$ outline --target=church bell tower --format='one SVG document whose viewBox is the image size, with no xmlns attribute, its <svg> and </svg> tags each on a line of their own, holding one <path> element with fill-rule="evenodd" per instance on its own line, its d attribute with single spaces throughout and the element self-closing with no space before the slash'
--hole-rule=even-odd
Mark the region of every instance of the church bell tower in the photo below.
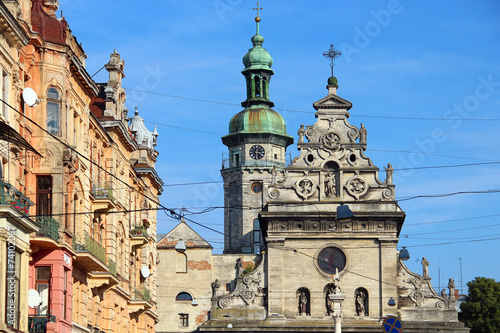
<svg viewBox="0 0 500 333">
<path fill-rule="evenodd" d="M 242 103 L 244 109 L 232 117 L 229 124 L 229 133 L 222 138 L 223 143 L 228 147 L 229 153 L 228 163 L 223 166 L 221 172 L 224 182 L 225 204 L 224 233 L 225 231 L 224 253 L 260 253 L 263 242 L 258 219 L 258 213 L 264 206 L 269 196 L 268 187 L 278 180 L 278 176 L 284 172 L 286 147 L 293 143 L 293 138 L 287 134 L 285 121 L 279 113 L 271 109 L 275 105 L 269 98 L 270 77 L 274 74 L 271 68 L 273 61 L 270 55 L 262 46 L 264 39 L 259 33 L 259 24 L 261 20 L 258 10 L 262 8 L 257 8 L 256 33 L 251 39 L 253 45 L 243 58 L 244 69 L 241 73 L 245 76 L 247 97 Z"/>
</svg>

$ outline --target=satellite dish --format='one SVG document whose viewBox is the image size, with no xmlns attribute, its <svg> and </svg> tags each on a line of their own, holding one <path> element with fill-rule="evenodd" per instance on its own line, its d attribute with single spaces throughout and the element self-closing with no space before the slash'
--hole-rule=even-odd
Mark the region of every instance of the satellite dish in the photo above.
<svg viewBox="0 0 500 333">
<path fill-rule="evenodd" d="M 28 292 L 28 306 L 31 308 L 35 308 L 38 306 L 42 303 L 41 298 L 37 290 L 33 289 L 29 289 Z"/>
<path fill-rule="evenodd" d="M 35 91 L 31 88 L 28 87 L 24 89 L 22 94 L 24 102 L 28 105 L 28 106 L 33 107 L 38 104 L 38 97 Z"/>
<path fill-rule="evenodd" d="M 147 265 L 143 265 L 141 268 L 141 274 L 144 278 L 148 278 L 150 275 L 149 267 Z"/>
</svg>

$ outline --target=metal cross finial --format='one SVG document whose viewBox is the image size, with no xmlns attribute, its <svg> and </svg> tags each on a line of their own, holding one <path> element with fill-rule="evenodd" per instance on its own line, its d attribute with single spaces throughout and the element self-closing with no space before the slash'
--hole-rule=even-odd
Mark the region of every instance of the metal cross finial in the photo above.
<svg viewBox="0 0 500 333">
<path fill-rule="evenodd" d="M 323 53 L 323 56 L 331 61 L 330 65 L 332 73 L 332 77 L 333 76 L 333 72 L 334 62 L 336 58 L 340 57 L 341 53 L 342 52 L 338 51 L 335 49 L 333 44 L 331 44 L 329 50 Z"/>
<path fill-rule="evenodd" d="M 259 2 L 257 2 L 257 7 L 252 9 L 257 11 L 257 16 L 259 16 L 259 10 L 263 10 L 263 9 L 261 6 L 259 9 L 258 5 L 259 7 Z"/>
</svg>

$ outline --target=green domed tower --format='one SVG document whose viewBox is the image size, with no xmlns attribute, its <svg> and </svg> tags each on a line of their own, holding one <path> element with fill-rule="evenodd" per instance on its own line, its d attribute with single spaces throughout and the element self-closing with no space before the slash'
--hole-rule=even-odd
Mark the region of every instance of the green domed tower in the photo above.
<svg viewBox="0 0 500 333">
<path fill-rule="evenodd" d="M 224 179 L 225 201 L 225 241 L 224 253 L 260 253 L 262 240 L 259 224 L 257 219 L 259 210 L 263 207 L 269 195 L 267 189 L 269 184 L 278 180 L 285 167 L 285 157 L 286 147 L 293 143 L 293 138 L 287 134 L 285 121 L 282 116 L 270 108 L 275 105 L 269 98 L 270 77 L 274 74 L 271 68 L 273 60 L 269 53 L 262 47 L 264 39 L 259 33 L 259 23 L 261 19 L 257 13 L 256 20 L 256 33 L 251 39 L 253 46 L 243 57 L 243 63 L 245 67 L 242 72 L 246 80 L 247 99 L 241 103 L 245 109 L 233 116 L 229 124 L 229 133 L 221 139 L 229 150 L 229 158 L 223 165 L 221 172 Z"/>
</svg>

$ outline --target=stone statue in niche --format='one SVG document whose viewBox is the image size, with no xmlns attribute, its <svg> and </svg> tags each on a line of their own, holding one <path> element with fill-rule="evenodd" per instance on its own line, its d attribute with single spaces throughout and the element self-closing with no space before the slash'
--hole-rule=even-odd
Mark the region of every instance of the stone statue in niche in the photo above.
<svg viewBox="0 0 500 333">
<path fill-rule="evenodd" d="M 451 300 L 455 300 L 455 286 L 454 279 L 450 277 L 448 285 L 449 291 L 449 299 Z"/>
<path fill-rule="evenodd" d="M 424 278 L 428 278 L 429 277 L 429 273 L 428 268 L 430 264 L 428 260 L 424 257 L 423 256 L 421 263 L 423 267 L 423 276 Z"/>
<path fill-rule="evenodd" d="M 334 311 L 334 304 L 333 300 L 328 297 L 332 294 L 334 294 L 334 285 L 332 284 L 331 283 L 328 287 L 326 294 L 326 305 L 327 315 L 331 315 Z"/>
<path fill-rule="evenodd" d="M 393 177 L 394 169 L 390 163 L 389 163 L 387 167 L 384 167 L 384 168 L 386 172 L 386 178 L 385 183 L 389 185 L 392 185 L 393 181 Z"/>
<path fill-rule="evenodd" d="M 299 129 L 297 133 L 299 137 L 298 142 L 299 143 L 304 143 L 304 136 L 305 132 L 304 125 L 302 124 Z"/>
<path fill-rule="evenodd" d="M 359 131 L 359 139 L 360 143 L 366 143 L 367 137 L 367 131 L 363 123 L 361 123 L 361 127 Z"/>
<path fill-rule="evenodd" d="M 325 195 L 328 197 L 332 196 L 336 196 L 336 184 L 335 175 L 331 173 L 328 173 L 325 177 L 324 181 L 324 185 Z"/>
<path fill-rule="evenodd" d="M 306 315 L 307 309 L 308 298 L 305 292 L 303 291 L 302 291 L 299 298 L 299 314 L 302 315 Z"/>
<path fill-rule="evenodd" d="M 367 296 L 364 290 L 360 289 L 359 288 L 356 292 L 355 301 L 356 299 L 356 315 L 359 316 L 367 316 L 367 300 L 368 302 Z"/>
</svg>

